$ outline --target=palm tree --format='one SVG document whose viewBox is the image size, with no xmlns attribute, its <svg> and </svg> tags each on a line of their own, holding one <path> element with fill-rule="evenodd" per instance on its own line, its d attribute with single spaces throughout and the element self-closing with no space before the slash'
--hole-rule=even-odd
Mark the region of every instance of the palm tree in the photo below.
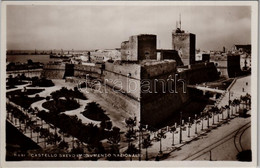
<svg viewBox="0 0 260 168">
<path fill-rule="evenodd" d="M 238 111 L 237 106 L 239 106 L 240 102 L 238 99 L 234 99 L 232 102 L 232 104 L 235 108 L 235 111 L 236 113 L 240 111 L 239 110 Z"/>
<path fill-rule="evenodd" d="M 140 153 L 139 152 L 139 151 L 135 146 L 134 144 L 130 144 L 130 146 L 128 146 L 127 150 L 124 152 L 130 155 L 130 161 L 132 161 L 132 155 Z"/>
<path fill-rule="evenodd" d="M 238 99 L 236 99 L 236 104 L 238 108 L 238 112 L 240 112 L 240 107 L 241 101 Z"/>
<path fill-rule="evenodd" d="M 170 128 L 170 133 L 172 133 L 172 146 L 174 146 L 174 134 L 176 130 L 177 124 L 176 122 L 174 126 Z"/>
<path fill-rule="evenodd" d="M 118 150 L 120 139 L 121 139 L 120 136 L 120 128 L 116 127 L 114 127 L 113 126 L 112 131 L 111 130 L 108 139 L 107 137 L 108 141 L 107 141 L 110 145 L 111 143 L 111 152 L 116 154 L 119 153 L 119 148 Z"/>
<path fill-rule="evenodd" d="M 201 131 L 203 131 L 203 124 L 205 116 L 204 115 L 202 111 L 200 114 L 201 125 L 202 123 L 201 127 Z"/>
<path fill-rule="evenodd" d="M 244 105 L 246 102 L 245 96 L 242 96 L 241 94 L 240 99 L 240 100 L 242 104 L 242 108 L 244 109 Z"/>
<path fill-rule="evenodd" d="M 222 115 L 222 120 L 224 120 L 224 113 L 225 107 L 221 106 L 220 111 L 220 112 Z"/>
<path fill-rule="evenodd" d="M 127 138 L 128 146 L 130 146 L 131 142 L 135 140 L 137 138 L 136 133 L 136 131 L 131 129 L 129 131 L 128 129 L 126 133 L 125 134 L 126 140 Z"/>
<path fill-rule="evenodd" d="M 227 119 L 231 118 L 230 117 L 230 106 L 228 105 L 226 105 L 225 108 L 227 111 Z"/>
<path fill-rule="evenodd" d="M 249 108 L 251 108 L 251 95 L 247 93 L 246 95 L 247 97 Z"/>
<path fill-rule="evenodd" d="M 162 154 L 162 139 L 165 139 L 166 137 L 166 132 L 165 132 L 161 129 L 158 133 L 156 138 L 157 138 L 158 141 L 160 141 L 160 149 L 159 153 Z"/>
<path fill-rule="evenodd" d="M 136 125 L 136 118 L 135 116 L 133 120 L 132 118 L 125 119 L 126 127 L 128 127 L 129 130 L 130 128 L 133 132 L 133 129 Z"/>
<path fill-rule="evenodd" d="M 142 144 L 143 148 L 147 149 L 146 150 L 146 156 L 145 160 L 148 160 L 148 148 L 152 146 L 151 139 L 150 140 L 150 135 L 149 135 L 145 138 L 144 139 Z"/>
<path fill-rule="evenodd" d="M 234 113 L 234 107 L 235 105 L 234 100 L 230 102 L 230 107 L 231 117 Z"/>
</svg>

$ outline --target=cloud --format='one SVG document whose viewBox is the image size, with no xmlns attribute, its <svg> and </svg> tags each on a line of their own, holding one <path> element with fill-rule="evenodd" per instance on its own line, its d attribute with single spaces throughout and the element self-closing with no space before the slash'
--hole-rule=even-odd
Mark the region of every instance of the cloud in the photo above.
<svg viewBox="0 0 260 168">
<path fill-rule="evenodd" d="M 121 42 L 128 39 L 131 35 L 146 33 L 156 34 L 158 42 L 161 48 L 171 48 L 171 31 L 176 28 L 176 23 L 179 19 L 179 13 L 181 13 L 182 23 L 182 28 L 197 35 L 197 48 L 208 50 L 211 49 L 220 49 L 224 46 L 229 47 L 236 43 L 250 43 L 251 37 L 251 12 L 250 7 L 242 6 L 230 6 L 226 7 L 222 6 L 211 7 L 190 6 L 192 7 L 170 6 L 56 6 L 52 5 L 46 6 L 25 5 L 16 6 L 12 5 L 7 7 L 7 48 L 10 49 L 67 49 L 84 49 L 107 48 L 113 48 L 120 47 Z"/>
</svg>

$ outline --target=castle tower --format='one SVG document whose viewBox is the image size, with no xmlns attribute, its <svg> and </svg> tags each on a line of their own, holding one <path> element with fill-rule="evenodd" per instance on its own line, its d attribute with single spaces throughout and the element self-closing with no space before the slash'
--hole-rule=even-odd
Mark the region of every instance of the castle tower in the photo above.
<svg viewBox="0 0 260 168">
<path fill-rule="evenodd" d="M 185 33 L 185 31 L 181 30 L 181 14 L 180 16 L 179 22 L 180 23 L 176 22 L 176 31 L 175 29 L 172 33 L 172 49 L 176 50 L 179 54 L 183 61 L 184 65 L 195 64 L 196 46 L 196 35 L 191 33 Z M 178 26 L 179 24 L 179 28 Z"/>
<path fill-rule="evenodd" d="M 182 60 L 185 66 L 186 65 L 191 64 L 195 64 L 195 59 L 196 39 L 196 35 L 191 33 L 186 33 L 182 31 L 178 31 L 178 29 L 172 33 L 172 48 L 177 51 L 182 59 Z"/>
<path fill-rule="evenodd" d="M 122 60 L 131 61 L 136 61 L 150 59 L 157 59 L 156 46 L 156 35 L 145 34 L 141 34 L 139 35 L 131 36 L 129 39 L 129 41 L 125 41 L 121 43 L 121 58 Z"/>
</svg>

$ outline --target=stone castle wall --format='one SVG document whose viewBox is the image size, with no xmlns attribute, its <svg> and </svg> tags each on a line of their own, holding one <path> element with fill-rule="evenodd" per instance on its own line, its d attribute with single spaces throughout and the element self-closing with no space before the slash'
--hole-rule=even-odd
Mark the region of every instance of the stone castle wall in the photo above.
<svg viewBox="0 0 260 168">
<path fill-rule="evenodd" d="M 102 70 L 101 67 L 95 66 L 89 66 L 85 65 L 75 64 L 74 67 L 74 76 L 77 77 L 86 77 L 86 73 L 87 74 L 91 77 L 96 78 L 101 78 L 102 74 Z"/>
<path fill-rule="evenodd" d="M 121 90 L 119 91 L 137 100 L 140 99 L 140 65 L 138 64 L 128 63 L 116 64 L 107 62 L 106 64 L 105 62 L 105 68 L 103 72 L 103 83 L 104 83 L 109 86 L 115 90 Z"/>
<path fill-rule="evenodd" d="M 130 97 L 126 94 L 120 93 L 122 92 L 117 92 L 107 85 L 99 85 L 101 92 L 93 90 L 89 91 L 91 92 L 105 100 L 107 102 L 111 104 L 111 106 L 121 109 L 126 112 L 129 116 L 133 118 L 135 116 L 136 116 L 138 121 L 140 121 L 140 101 L 137 100 Z"/>
<path fill-rule="evenodd" d="M 146 124 L 153 126 L 159 126 L 163 124 L 163 121 L 167 121 L 175 113 L 181 108 L 183 104 L 189 100 L 189 96 L 188 93 L 183 93 L 183 84 L 176 81 L 176 86 L 174 81 L 173 83 L 176 73 L 177 75 L 176 66 L 176 62 L 171 60 L 167 61 L 164 61 L 157 64 L 151 65 L 142 65 L 142 79 L 149 79 L 150 82 L 149 85 L 146 82 L 145 86 L 142 86 L 141 100 L 141 123 Z"/>
<path fill-rule="evenodd" d="M 13 77 L 17 77 L 16 76 L 24 74 L 26 77 L 33 77 L 38 76 L 36 77 L 41 77 L 41 76 L 43 69 L 32 69 L 30 70 L 22 70 L 10 71 L 6 71 L 6 77 L 9 77 L 7 76 L 12 75 Z"/>
<path fill-rule="evenodd" d="M 174 113 L 178 112 L 181 108 L 190 98 L 189 93 L 186 87 L 187 84 L 193 84 L 215 80 L 218 76 L 217 70 L 213 63 L 204 63 L 192 65 L 188 69 L 181 72 L 177 72 L 176 62 L 173 60 L 151 61 L 141 61 L 139 64 L 133 63 L 116 62 L 112 63 L 106 62 L 104 67 L 92 67 L 84 65 L 74 65 L 74 74 L 76 78 L 86 74 L 97 75 L 98 79 L 103 83 L 99 86 L 107 92 L 102 91 L 101 93 L 95 92 L 97 94 L 112 105 L 125 111 L 131 115 L 135 115 L 144 124 L 148 124 L 152 126 L 157 126 L 162 124 L 162 122 L 170 118 Z M 44 75 L 50 75 L 49 78 L 63 78 L 65 69 L 65 66 L 55 65 L 53 66 L 46 66 L 44 70 Z M 169 90 L 169 86 L 167 82 L 170 79 L 177 82 L 171 84 L 171 93 Z M 150 82 L 149 84 L 142 82 L 147 80 Z M 151 92 L 146 92 L 148 87 Z M 163 92 L 164 85 L 166 90 Z M 136 90 L 132 90 L 134 86 Z M 159 82 L 164 81 L 165 83 Z"/>
<path fill-rule="evenodd" d="M 189 65 L 189 69 L 186 70 L 179 73 L 182 78 L 186 79 L 188 84 L 197 84 L 205 82 L 213 81 L 219 78 L 219 74 L 218 71 L 213 62 L 209 62 L 211 63 L 204 63 Z"/>
<path fill-rule="evenodd" d="M 41 75 L 47 78 L 54 79 L 63 79 L 65 71 L 65 65 L 63 64 L 56 65 L 54 64 L 46 64 L 48 65 L 44 65 L 43 74 Z"/>
</svg>

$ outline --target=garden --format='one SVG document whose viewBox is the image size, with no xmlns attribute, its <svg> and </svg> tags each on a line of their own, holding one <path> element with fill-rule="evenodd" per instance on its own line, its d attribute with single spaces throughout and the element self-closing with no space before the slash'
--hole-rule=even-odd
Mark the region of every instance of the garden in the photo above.
<svg viewBox="0 0 260 168">
<path fill-rule="evenodd" d="M 95 102 L 91 102 L 87 104 L 85 108 L 85 111 L 82 112 L 83 115 L 88 118 L 92 120 L 99 121 L 103 121 L 110 120 L 110 118 L 106 115 L 104 110 L 100 107 L 100 105 Z"/>
</svg>

